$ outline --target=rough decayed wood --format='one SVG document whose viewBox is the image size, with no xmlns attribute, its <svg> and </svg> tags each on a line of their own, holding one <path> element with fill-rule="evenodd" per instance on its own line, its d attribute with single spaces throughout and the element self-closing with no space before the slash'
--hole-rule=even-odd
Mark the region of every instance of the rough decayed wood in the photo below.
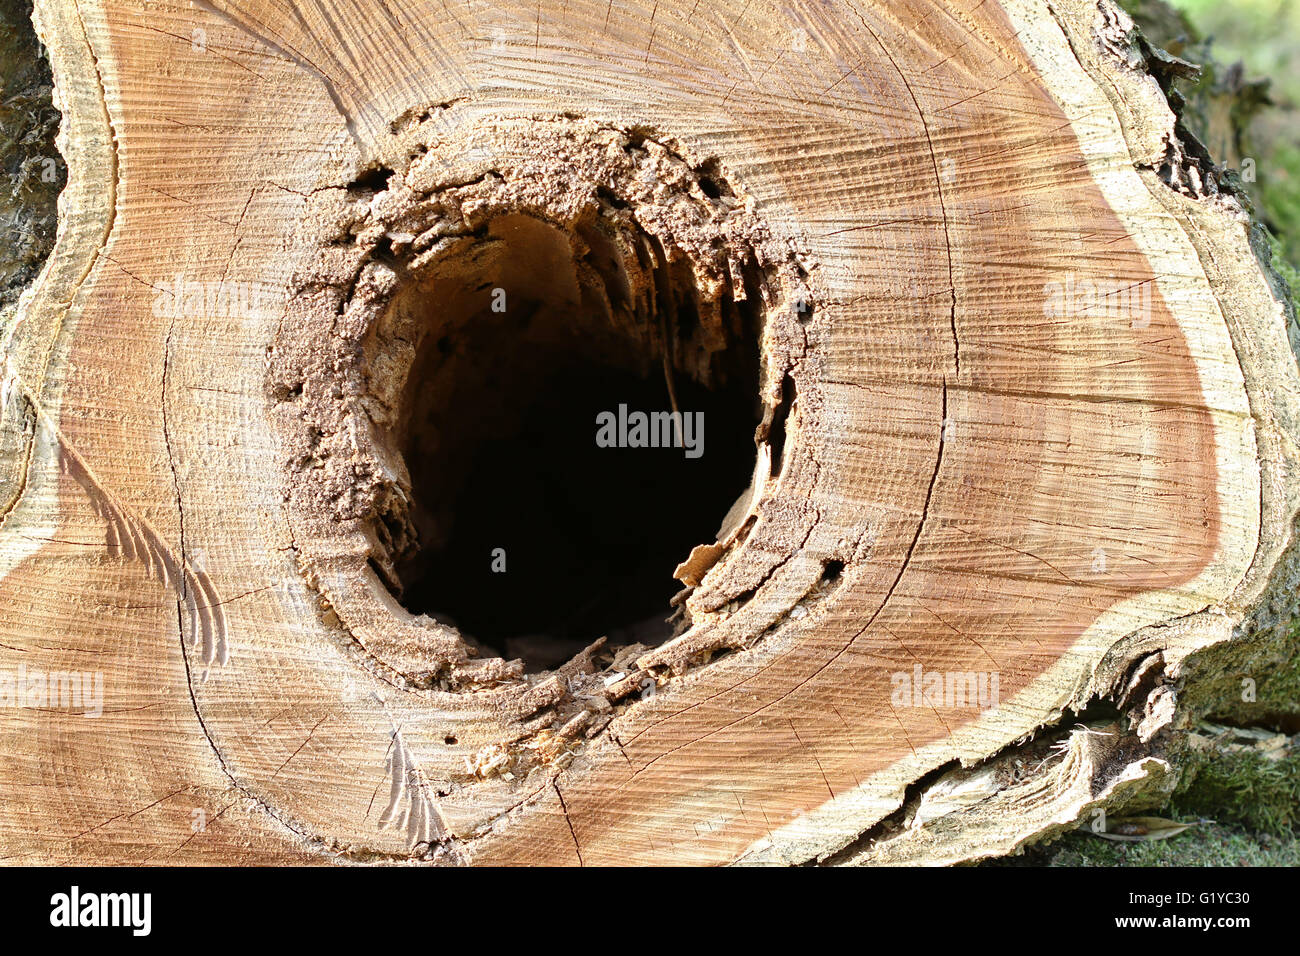
<svg viewBox="0 0 1300 956">
<path fill-rule="evenodd" d="M 60 706 L 16 707 L 0 716 L 0 848 L 12 861 L 305 862 L 335 859 L 493 863 L 954 862 L 1012 849 L 1169 779 L 1184 673 L 1256 633 L 1263 610 L 1293 603 L 1299 377 L 1287 340 L 1287 307 L 1252 249 L 1248 215 L 1174 132 L 1173 117 L 1116 8 L 1083 0 L 487 3 L 41 0 L 35 20 L 52 61 L 68 171 L 56 249 L 7 330 L 0 551 L 0 668 L 103 674 L 103 715 Z M 611 639 L 537 674 L 483 650 L 447 623 L 405 610 L 392 590 L 428 516 L 406 457 L 415 420 L 450 387 L 419 372 L 439 337 L 460 341 L 495 287 L 588 324 L 535 332 L 537 349 L 569 347 L 591 360 L 723 387 L 711 357 L 758 336 L 760 417 L 753 480 L 711 541 L 682 556 L 675 636 L 656 647 Z M 996 700 L 918 696 L 927 675 L 969 675 Z M 1107 736 L 1070 724 L 1089 701 L 1106 698 L 1124 713 Z M 660 313 L 686 288 L 698 316 L 688 337 L 669 336 Z"/>
</svg>

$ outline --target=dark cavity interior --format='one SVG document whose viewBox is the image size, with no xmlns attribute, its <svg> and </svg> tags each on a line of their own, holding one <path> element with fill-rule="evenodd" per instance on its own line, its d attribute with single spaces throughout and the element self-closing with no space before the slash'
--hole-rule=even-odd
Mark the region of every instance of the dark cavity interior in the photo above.
<svg viewBox="0 0 1300 956">
<path fill-rule="evenodd" d="M 380 534 L 393 550 L 388 582 L 408 610 L 453 624 L 484 652 L 523 659 L 531 671 L 554 668 L 603 635 L 612 646 L 661 643 L 673 635 L 669 601 L 681 587 L 671 573 L 696 545 L 714 542 L 723 518 L 752 479 L 759 414 L 759 277 L 752 271 L 742 297 L 732 288 L 712 300 L 702 297 L 689 266 L 640 229 L 627 212 L 608 204 L 571 231 L 523 214 L 502 215 L 476 237 L 464 240 L 398 295 L 387 318 L 394 335 L 415 349 L 394 444 L 410 472 L 412 504 L 403 529 Z M 600 413 L 670 412 L 674 398 L 683 415 L 703 414 L 702 455 L 689 458 L 686 447 L 598 447 Z M 680 446 L 699 436 L 694 430 L 680 434 Z"/>
</svg>

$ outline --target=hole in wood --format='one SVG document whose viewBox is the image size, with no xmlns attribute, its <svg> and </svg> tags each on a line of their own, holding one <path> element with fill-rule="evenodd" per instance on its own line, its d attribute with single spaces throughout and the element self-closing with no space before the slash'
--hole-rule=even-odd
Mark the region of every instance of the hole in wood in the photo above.
<svg viewBox="0 0 1300 956">
<path fill-rule="evenodd" d="M 566 229 L 526 214 L 504 214 L 444 256 L 393 299 L 389 319 L 394 327 L 420 330 L 393 444 L 410 473 L 411 505 L 402 526 L 380 535 L 395 545 L 387 581 L 407 609 L 451 623 L 484 652 L 522 659 L 532 671 L 555 667 L 603 635 L 612 646 L 661 643 L 673 635 L 669 601 L 680 587 L 671 574 L 695 545 L 714 541 L 722 519 L 750 481 L 755 464 L 755 431 L 760 420 L 758 276 L 744 297 L 702 295 L 686 256 L 662 246 L 615 203 L 604 202 L 581 223 Z"/>
</svg>

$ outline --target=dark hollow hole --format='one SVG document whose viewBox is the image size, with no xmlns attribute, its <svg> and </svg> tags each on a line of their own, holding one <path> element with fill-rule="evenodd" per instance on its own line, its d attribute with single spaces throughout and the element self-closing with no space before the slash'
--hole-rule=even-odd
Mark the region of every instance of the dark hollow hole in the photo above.
<svg viewBox="0 0 1300 956">
<path fill-rule="evenodd" d="M 715 337 L 670 344 L 672 389 L 682 414 L 680 433 L 667 415 L 671 407 L 661 334 L 687 314 L 692 327 L 700 325 L 698 293 L 679 268 L 664 276 L 661 256 L 645 255 L 640 275 L 655 275 L 639 292 L 614 246 L 603 246 L 596 229 L 575 246 L 566 232 L 525 216 L 496 220 L 489 238 L 476 240 L 398 303 L 427 328 L 407 384 L 405 427 L 397 442 L 411 476 L 412 520 L 419 546 L 396 564 L 403 606 L 453 624 L 484 652 L 522 659 L 531 671 L 556 667 L 603 635 L 612 646 L 661 643 L 672 636 L 669 601 L 681 587 L 671 573 L 696 545 L 714 542 L 722 519 L 752 479 L 758 412 L 758 316 L 730 301 L 713 304 L 731 344 L 718 351 Z M 659 413 L 661 447 L 636 447 L 635 412 Z M 601 415 L 609 437 L 629 439 L 622 447 L 602 447 L 597 440 Z"/>
<path fill-rule="evenodd" d="M 394 174 L 394 170 L 383 165 L 375 168 L 364 171 L 352 182 L 347 187 L 349 192 L 354 194 L 375 193 L 384 191 L 387 187 L 389 181 Z"/>
<path fill-rule="evenodd" d="M 782 398 L 774 413 L 768 434 L 768 439 L 771 450 L 771 467 L 773 475 L 780 475 L 783 464 L 787 422 L 795 401 L 797 390 L 793 377 L 787 372 L 782 381 Z"/>
</svg>

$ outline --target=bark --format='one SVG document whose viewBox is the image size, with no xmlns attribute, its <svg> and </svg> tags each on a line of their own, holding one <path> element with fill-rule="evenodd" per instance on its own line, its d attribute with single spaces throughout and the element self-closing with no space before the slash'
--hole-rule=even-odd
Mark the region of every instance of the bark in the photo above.
<svg viewBox="0 0 1300 956">
<path fill-rule="evenodd" d="M 1287 337 L 1295 315 L 1240 202 L 1203 150 L 1180 135 L 1156 74 L 1168 69 L 1109 2 L 691 4 L 386 4 L 236 0 L 176 5 L 38 1 L 35 22 L 51 57 L 68 175 L 54 252 L 7 330 L 0 555 L 0 668 L 103 675 L 101 716 L 53 700 L 8 711 L 0 730 L 0 844 L 15 861 L 618 863 L 945 863 L 1004 853 L 1093 817 L 1143 805 L 1172 786 L 1194 722 L 1263 677 L 1261 662 L 1286 652 L 1300 571 L 1295 542 L 1300 376 Z M 503 648 L 444 614 L 461 557 L 430 563 L 453 534 L 478 439 L 519 428 L 519 403 L 542 406 L 566 386 L 559 362 L 664 380 L 670 399 L 740 395 L 758 404 L 748 490 L 712 515 L 719 533 L 680 554 L 670 634 L 647 624 L 516 635 Z M 618 550 L 580 553 L 576 527 L 546 533 L 542 564 L 575 562 L 559 604 L 613 607 L 591 576 L 642 562 L 663 522 L 649 519 Z M 541 445 L 498 492 L 503 512 L 567 446 Z M 677 510 L 704 496 L 703 482 L 662 490 Z"/>
</svg>

